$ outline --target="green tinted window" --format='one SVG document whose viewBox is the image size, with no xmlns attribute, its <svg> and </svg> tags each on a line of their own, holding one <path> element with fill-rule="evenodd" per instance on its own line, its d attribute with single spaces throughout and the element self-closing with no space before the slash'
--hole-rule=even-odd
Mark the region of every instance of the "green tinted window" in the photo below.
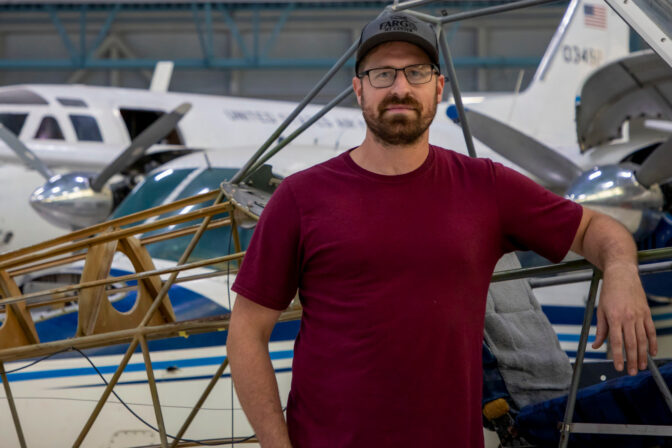
<svg viewBox="0 0 672 448">
<path fill-rule="evenodd" d="M 165 201 L 169 194 L 171 194 L 193 169 L 170 169 L 155 173 L 148 177 L 135 187 L 131 193 L 124 199 L 114 212 L 111 218 L 116 218 L 128 215 L 160 205 Z"/>
</svg>

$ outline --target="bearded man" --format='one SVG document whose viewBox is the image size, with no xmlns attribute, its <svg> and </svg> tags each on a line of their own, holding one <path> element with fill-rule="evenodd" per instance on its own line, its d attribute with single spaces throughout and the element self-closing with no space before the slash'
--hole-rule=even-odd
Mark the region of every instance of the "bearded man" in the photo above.
<svg viewBox="0 0 672 448">
<path fill-rule="evenodd" d="M 638 276 L 635 246 L 628 232 L 615 221 L 548 192 L 524 176 L 486 159 L 473 159 L 429 144 L 429 129 L 446 82 L 440 74 L 435 29 L 410 15 L 393 13 L 374 19 L 362 30 L 353 87 L 368 127 L 363 144 L 333 159 L 284 179 L 261 216 L 233 289 L 238 293 L 232 314 L 227 346 L 234 383 L 241 403 L 263 447 L 328 448 L 363 447 L 482 447 L 481 393 L 482 383 L 481 355 L 486 294 L 494 266 L 502 254 L 515 250 L 533 250 L 554 261 L 560 261 L 571 248 L 603 270 L 604 278 L 598 320 L 598 345 L 609 335 L 616 368 L 623 369 L 622 348 L 624 344 L 630 373 L 646 367 L 646 350 L 656 351 L 654 327 Z M 304 312 L 294 351 L 292 384 L 285 423 L 268 349 L 269 336 L 278 317 L 298 291 Z"/>
</svg>

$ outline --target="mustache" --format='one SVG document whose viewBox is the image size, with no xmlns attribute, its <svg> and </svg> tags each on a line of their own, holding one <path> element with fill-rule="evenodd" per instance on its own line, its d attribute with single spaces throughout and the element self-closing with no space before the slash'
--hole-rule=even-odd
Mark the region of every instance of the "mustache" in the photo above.
<svg viewBox="0 0 672 448">
<path fill-rule="evenodd" d="M 412 97 L 408 95 L 402 98 L 395 94 L 385 97 L 380 103 L 378 107 L 379 114 L 382 114 L 388 106 L 393 105 L 398 105 L 409 106 L 421 112 L 422 106 L 417 100 Z"/>
</svg>

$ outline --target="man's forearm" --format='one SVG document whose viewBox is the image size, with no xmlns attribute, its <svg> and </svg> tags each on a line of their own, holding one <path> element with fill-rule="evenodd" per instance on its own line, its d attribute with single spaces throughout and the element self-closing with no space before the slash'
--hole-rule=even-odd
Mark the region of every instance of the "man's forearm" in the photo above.
<svg viewBox="0 0 672 448">
<path fill-rule="evenodd" d="M 230 339 L 227 344 L 228 353 L 234 385 L 240 402 L 263 448 L 284 448 L 291 447 L 286 424 L 283 414 L 274 370 L 270 358 L 267 344 L 257 341 Z"/>
<path fill-rule="evenodd" d="M 582 253 L 589 261 L 597 266 L 600 270 L 604 271 L 621 266 L 637 267 L 637 250 L 633 239 L 628 230 L 619 223 L 612 219 L 602 214 L 596 214 L 592 219 L 586 230 L 582 243 Z"/>
<path fill-rule="evenodd" d="M 608 336 L 615 367 L 619 371 L 624 368 L 624 351 L 627 359 L 628 371 L 633 376 L 639 369 L 645 369 L 647 365 L 647 352 L 655 355 L 657 351 L 656 332 L 643 288 L 639 279 L 636 247 L 630 233 L 621 225 L 609 217 L 585 209 L 579 230 L 572 245 L 572 250 L 582 255 L 604 272 L 599 305 L 597 311 L 597 329 L 593 348 L 598 349 Z"/>
</svg>

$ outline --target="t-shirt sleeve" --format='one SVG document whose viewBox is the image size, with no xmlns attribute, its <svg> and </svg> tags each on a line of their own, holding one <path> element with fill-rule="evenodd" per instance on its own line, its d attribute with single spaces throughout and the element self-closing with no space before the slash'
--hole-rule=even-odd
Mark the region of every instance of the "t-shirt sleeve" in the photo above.
<svg viewBox="0 0 672 448">
<path fill-rule="evenodd" d="M 516 250 L 532 250 L 554 262 L 559 262 L 569 251 L 584 212 L 581 206 L 549 191 L 523 175 L 496 162 L 494 168 L 495 188 L 498 211 L 501 223 L 504 253 Z"/>
<path fill-rule="evenodd" d="M 260 217 L 238 274 L 232 288 L 235 292 L 263 306 L 278 310 L 284 310 L 291 302 L 297 291 L 299 279 L 300 219 L 299 211 L 293 193 L 286 179 L 280 185 L 271 197 Z"/>
</svg>

